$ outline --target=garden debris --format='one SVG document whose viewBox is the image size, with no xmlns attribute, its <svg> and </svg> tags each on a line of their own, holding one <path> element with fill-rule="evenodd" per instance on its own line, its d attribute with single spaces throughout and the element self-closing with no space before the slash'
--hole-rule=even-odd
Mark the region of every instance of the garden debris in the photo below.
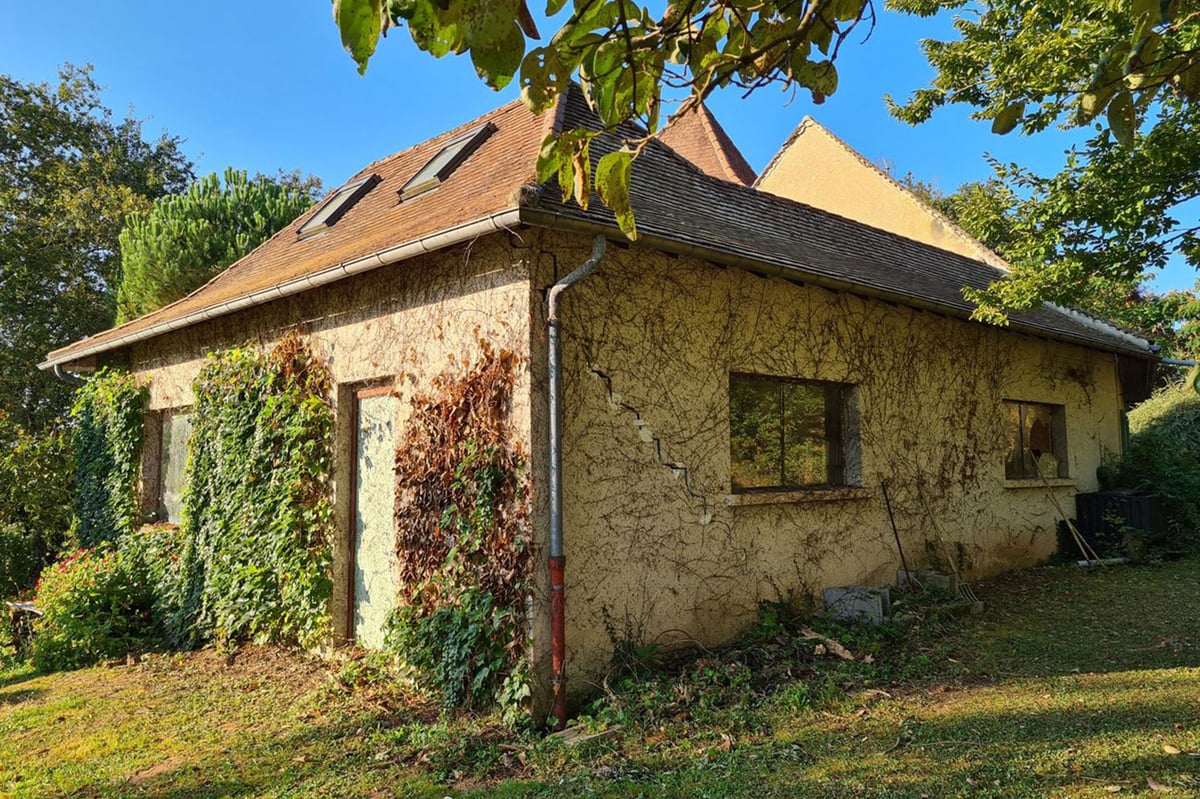
<svg viewBox="0 0 1200 799">
<path fill-rule="evenodd" d="M 1165 793 L 1168 792 L 1172 792 L 1172 788 L 1159 783 L 1152 778 L 1147 778 L 1147 785 L 1152 791 Z"/>
<path fill-rule="evenodd" d="M 809 640 L 817 640 L 821 641 L 828 651 L 840 658 L 850 661 L 854 661 L 855 657 L 852 653 L 836 640 L 820 634 L 808 627 L 802 627 L 799 632 L 802 638 Z"/>
<path fill-rule="evenodd" d="M 591 741 L 608 739 L 617 736 L 624 727 L 618 724 L 597 732 L 586 732 L 587 728 L 583 726 L 573 726 L 551 734 L 549 738 L 557 738 L 570 745 L 575 746 Z"/>
<path fill-rule="evenodd" d="M 1169 755 L 1178 755 L 1182 754 L 1182 750 L 1170 744 L 1164 744 L 1162 748 L 1164 752 Z"/>
</svg>

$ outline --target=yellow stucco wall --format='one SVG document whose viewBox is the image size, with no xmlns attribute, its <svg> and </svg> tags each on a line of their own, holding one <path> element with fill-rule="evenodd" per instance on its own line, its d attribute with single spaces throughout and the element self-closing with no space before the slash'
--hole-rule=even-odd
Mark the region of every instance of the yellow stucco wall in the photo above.
<svg viewBox="0 0 1200 799">
<path fill-rule="evenodd" d="M 410 409 L 407 397 L 430 390 L 432 378 L 446 370 L 467 371 L 462 362 L 478 356 L 477 336 L 522 355 L 529 351 L 531 287 L 528 266 L 529 252 L 518 240 L 496 235 L 472 244 L 381 269 L 304 294 L 173 333 L 134 346 L 128 356 L 131 369 L 149 383 L 152 411 L 186 406 L 193 402 L 192 384 L 208 352 L 247 342 L 268 348 L 295 325 L 300 323 L 314 352 L 329 363 L 336 386 L 337 442 L 334 475 L 338 538 L 335 542 L 333 620 L 338 635 L 347 633 L 349 502 L 353 434 L 351 416 L 354 387 L 365 381 L 394 380 L 399 395 L 398 439 Z M 530 469 L 542 469 L 541 450 L 531 446 L 531 390 L 528 370 L 522 368 L 514 391 L 511 421 L 523 447 L 534 452 Z M 532 603 L 535 654 L 540 652 L 549 628 L 541 616 L 545 602 Z M 537 592 L 544 595 L 545 569 L 537 569 Z M 146 457 L 156 459 L 157 448 L 151 435 Z"/>
<path fill-rule="evenodd" d="M 664 643 L 692 639 L 711 645 L 735 635 L 753 620 L 757 603 L 832 585 L 891 583 L 900 564 L 879 487 L 889 481 L 896 518 L 910 563 L 928 563 L 939 529 L 975 576 L 1042 560 L 1054 550 L 1056 514 L 1043 486 L 1005 482 L 1004 398 L 1066 405 L 1070 483 L 1054 490 L 1068 509 L 1073 491 L 1096 488 L 1095 470 L 1105 452 L 1120 448 L 1118 391 L 1113 355 L 974 323 L 636 248 L 610 248 L 599 272 L 568 291 L 562 313 L 565 344 L 565 528 L 570 666 L 578 691 L 606 667 L 613 637 Z M 778 501 L 755 505 L 730 493 L 729 372 L 746 372 L 854 383 L 861 426 L 861 491 L 775 497 Z M 577 264 L 587 256 L 587 239 L 563 237 L 558 263 Z"/>
<path fill-rule="evenodd" d="M 940 214 L 928 207 L 896 182 L 811 118 L 806 118 L 755 184 L 758 189 L 800 202 L 915 240 L 1003 268 L 1005 262 Z"/>
<path fill-rule="evenodd" d="M 1066 405 L 1071 483 L 1054 489 L 1067 505 L 1074 490 L 1092 489 L 1102 453 L 1120 447 L 1118 391 L 1112 355 L 990 327 L 633 247 L 610 246 L 600 271 L 568 291 L 563 302 L 565 373 L 565 525 L 571 690 L 581 691 L 608 666 L 613 639 L 721 642 L 751 623 L 758 602 L 833 585 L 890 582 L 899 563 L 878 484 L 888 479 L 906 552 L 915 563 L 929 562 L 926 546 L 940 530 L 976 576 L 1036 561 L 1053 551 L 1055 514 L 1043 488 L 1005 483 L 1003 398 Z M 546 347 L 542 291 L 589 256 L 589 238 L 528 229 L 390 267 L 261 308 L 173 333 L 131 348 L 130 365 L 150 382 L 152 409 L 186 406 L 205 352 L 251 340 L 267 347 L 296 322 L 303 322 L 314 350 L 328 360 L 339 388 L 336 499 L 348 495 L 349 392 L 361 381 L 394 376 L 402 394 L 428 389 L 430 378 L 475 352 L 475 333 L 530 357 L 514 397 L 513 424 L 530 454 L 537 580 L 531 608 L 536 686 L 547 685 L 546 520 Z M 831 496 L 792 496 L 760 505 L 732 496 L 730 486 L 728 381 L 731 370 L 855 383 L 861 430 L 861 490 Z M 337 542 L 335 586 L 346 584 L 345 541 Z M 345 587 L 335 593 L 334 620 L 346 618 Z M 349 529 L 347 502 L 338 500 L 339 530 Z"/>
</svg>

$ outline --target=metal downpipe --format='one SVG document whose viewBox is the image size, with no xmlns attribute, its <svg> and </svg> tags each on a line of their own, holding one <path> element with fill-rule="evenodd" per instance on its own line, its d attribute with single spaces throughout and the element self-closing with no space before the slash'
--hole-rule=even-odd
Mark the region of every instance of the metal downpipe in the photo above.
<svg viewBox="0 0 1200 799">
<path fill-rule="evenodd" d="M 605 235 L 596 235 L 591 256 L 578 268 L 554 284 L 549 290 L 547 307 L 548 347 L 549 473 L 549 507 L 550 523 L 549 546 L 550 608 L 552 675 L 552 711 L 555 729 L 563 729 L 566 723 L 565 620 L 565 559 L 563 537 L 562 462 L 561 346 L 557 303 L 565 290 L 597 270 L 606 250 Z"/>
</svg>

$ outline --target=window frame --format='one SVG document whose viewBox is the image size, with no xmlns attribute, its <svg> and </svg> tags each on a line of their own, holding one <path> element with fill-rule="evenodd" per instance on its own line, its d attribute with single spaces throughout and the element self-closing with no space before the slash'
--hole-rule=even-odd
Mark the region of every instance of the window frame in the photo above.
<svg viewBox="0 0 1200 799">
<path fill-rule="evenodd" d="M 730 491 L 736 495 L 815 491 L 860 487 L 859 425 L 854 406 L 858 385 L 851 383 L 740 371 L 731 371 L 729 375 L 728 392 L 730 431 Z M 774 485 L 745 487 L 736 485 L 732 474 L 735 460 L 733 450 L 733 393 L 734 381 L 740 379 L 767 381 L 779 385 L 780 394 L 779 483 Z M 821 388 L 824 392 L 825 481 L 818 483 L 785 483 L 785 461 L 786 455 L 785 426 L 782 422 L 784 397 L 783 390 L 787 385 L 795 385 Z"/>
<path fill-rule="evenodd" d="M 1006 397 L 1002 400 L 1006 441 L 1011 441 L 1010 408 L 1016 406 L 1018 412 L 1017 431 L 1017 446 L 1022 455 L 1021 460 L 1022 468 L 1018 473 L 1011 468 L 1013 464 L 1012 451 L 1006 446 L 1004 461 L 1004 478 L 1008 481 L 1032 481 L 1066 479 L 1070 477 L 1069 456 L 1066 416 L 1066 406 L 1063 404 Z M 1049 453 L 1057 460 L 1057 470 L 1055 475 L 1043 475 L 1031 453 L 1031 459 L 1034 465 L 1032 471 L 1024 469 L 1024 454 L 1027 450 L 1024 440 L 1025 430 L 1025 415 L 1027 407 L 1035 407 L 1049 410 L 1051 440 Z"/>
<path fill-rule="evenodd" d="M 307 219 L 297 230 L 298 237 L 302 239 L 316 235 L 328 229 L 338 222 L 362 197 L 381 181 L 380 175 L 372 174 L 361 179 L 342 186 L 312 210 Z M 313 221 L 327 208 L 336 205 L 320 222 Z"/>
<path fill-rule="evenodd" d="M 490 135 L 498 129 L 494 123 L 486 122 L 449 141 L 437 150 L 413 175 L 397 192 L 401 203 L 411 200 L 436 188 L 446 181 L 468 157 L 475 152 Z M 426 177 L 421 178 L 422 174 L 444 153 L 453 148 L 457 149 L 441 168 Z"/>
</svg>

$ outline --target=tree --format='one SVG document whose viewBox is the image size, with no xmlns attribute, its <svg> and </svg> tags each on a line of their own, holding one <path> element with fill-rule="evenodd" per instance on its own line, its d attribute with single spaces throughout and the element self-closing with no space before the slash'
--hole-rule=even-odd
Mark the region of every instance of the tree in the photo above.
<svg viewBox="0 0 1200 799">
<path fill-rule="evenodd" d="M 117 296 L 117 322 L 125 321 L 146 314 L 186 295 L 284 227 L 312 205 L 320 190 L 320 180 L 295 173 L 271 177 L 258 175 L 251 179 L 246 172 L 227 168 L 222 177 L 214 173 L 190 185 L 183 193 L 159 198 L 149 210 L 130 214 L 120 235 L 122 277 Z"/>
<path fill-rule="evenodd" d="M 0 409 L 22 428 L 35 431 L 66 415 L 74 388 L 35 367 L 49 350 L 109 326 L 114 314 L 109 290 L 119 276 L 117 235 L 126 214 L 147 209 L 153 199 L 182 188 L 191 177 L 190 164 L 179 148 L 180 140 L 166 135 L 153 142 L 144 139 L 140 122 L 130 117 L 118 121 L 102 104 L 90 68 L 63 67 L 58 85 L 25 83 L 0 74 L 0 250 Z"/>
<path fill-rule="evenodd" d="M 1131 277 L 1110 275 L 1102 272 L 1083 276 L 1085 290 L 1074 293 L 1075 306 L 1102 319 L 1109 320 L 1148 337 L 1167 353 L 1182 357 L 1193 357 L 1200 352 L 1200 298 L 1195 291 L 1172 291 L 1162 294 L 1147 291 L 1142 284 L 1148 275 L 1144 272 Z M 1029 208 L 1039 206 L 1039 200 L 1024 200 L 997 176 L 981 182 L 968 182 L 948 195 L 909 174 L 899 181 L 925 202 L 942 213 L 1006 260 L 1020 258 L 1026 247 L 1026 225 Z M 1038 275 L 1043 278 L 1053 270 L 1045 270 Z"/>
<path fill-rule="evenodd" d="M 347 51 L 364 71 L 382 33 L 394 26 L 406 26 L 415 44 L 436 57 L 468 53 L 481 78 L 498 90 L 518 75 L 524 101 L 535 113 L 547 109 L 577 79 L 607 132 L 620 130 L 625 147 L 599 158 L 593 177 L 588 150 L 596 131 L 577 130 L 546 138 L 538 165 L 538 180 L 556 178 L 564 194 L 586 207 L 592 186 L 628 235 L 637 236 L 628 196 L 631 161 L 657 130 L 665 94 L 682 97 L 680 115 L 719 87 L 734 86 L 750 91 L 772 84 L 807 88 L 817 104 L 837 89 L 836 57 L 847 36 L 860 22 L 875 22 L 871 0 L 791 0 L 782 3 L 753 0 L 691 0 L 666 4 L 660 15 L 628 0 L 575 0 L 568 11 L 568 0 L 547 0 L 546 17 L 567 16 L 554 35 L 528 49 L 528 41 L 541 39 L 526 0 L 334 0 L 334 17 Z M 641 130 L 626 125 L 639 122 Z"/>
<path fill-rule="evenodd" d="M 1034 135 L 1052 125 L 1094 129 L 1088 141 L 1070 151 L 1061 172 L 1043 177 L 1016 165 L 993 164 L 997 175 L 1020 202 L 1010 217 L 1014 226 L 1011 246 L 1003 253 L 1015 269 L 1012 278 L 969 296 L 980 304 L 979 317 L 1003 322 L 1005 311 L 1026 309 L 1045 299 L 1065 303 L 1086 302 L 1098 279 L 1123 287 L 1176 256 L 1200 266 L 1200 219 L 1192 202 L 1200 193 L 1200 8 L 1196 0 L 993 0 L 968 7 L 965 0 L 891 0 L 895 7 L 920 16 L 962 9 L 955 21 L 958 40 L 923 42 L 925 54 L 937 73 L 930 84 L 893 109 L 896 117 L 917 125 L 942 106 L 959 104 L 974 108 L 973 117 L 992 121 L 993 132 L 1003 134 L 1015 130 Z"/>
</svg>

